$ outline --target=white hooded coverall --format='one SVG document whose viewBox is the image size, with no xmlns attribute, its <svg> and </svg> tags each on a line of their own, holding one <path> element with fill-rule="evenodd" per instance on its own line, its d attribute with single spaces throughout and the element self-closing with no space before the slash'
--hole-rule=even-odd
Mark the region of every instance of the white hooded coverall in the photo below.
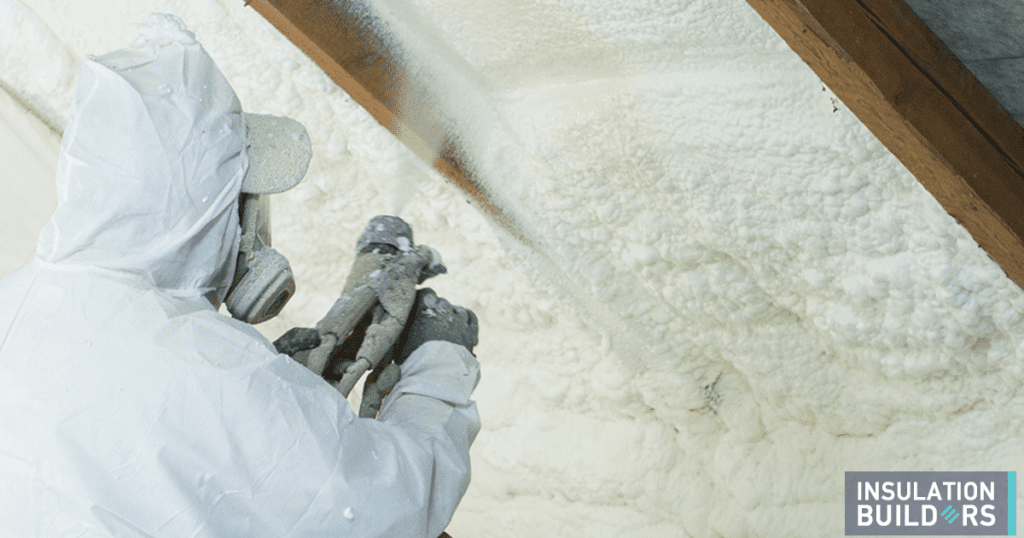
<svg viewBox="0 0 1024 538">
<path fill-rule="evenodd" d="M 422 345 L 402 366 L 402 380 L 385 401 L 379 419 L 359 419 L 336 390 L 287 356 L 281 355 L 252 327 L 219 313 L 204 294 L 222 300 L 232 279 L 239 238 L 237 199 L 247 164 L 245 129 L 238 98 L 208 55 L 176 16 L 152 16 L 134 46 L 83 63 L 58 163 L 58 208 L 40 235 L 35 261 L 0 282 L 0 535 L 16 537 L 143 536 L 182 537 L 373 536 L 434 538 L 442 532 L 470 482 L 469 446 L 480 427 L 476 406 L 469 398 L 480 376 L 477 361 L 464 347 L 437 341 Z"/>
</svg>

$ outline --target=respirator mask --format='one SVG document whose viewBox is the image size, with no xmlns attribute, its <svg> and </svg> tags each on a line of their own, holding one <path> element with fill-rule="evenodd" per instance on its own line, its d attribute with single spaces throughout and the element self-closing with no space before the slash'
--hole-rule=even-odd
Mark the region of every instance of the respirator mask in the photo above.
<svg viewBox="0 0 1024 538">
<path fill-rule="evenodd" d="M 288 118 L 244 113 L 246 130 L 250 145 L 248 149 L 249 167 L 243 180 L 239 203 L 239 217 L 241 236 L 234 278 L 225 300 L 225 306 L 233 317 L 251 324 L 261 323 L 277 316 L 295 292 L 296 286 L 288 260 L 271 246 L 270 207 L 269 195 L 283 192 L 297 185 L 305 175 L 312 152 L 307 132 L 301 124 Z"/>
</svg>

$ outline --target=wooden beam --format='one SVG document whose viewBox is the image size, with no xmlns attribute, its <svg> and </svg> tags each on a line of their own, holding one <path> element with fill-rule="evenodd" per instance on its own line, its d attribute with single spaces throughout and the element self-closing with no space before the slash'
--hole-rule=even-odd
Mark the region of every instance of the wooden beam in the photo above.
<svg viewBox="0 0 1024 538">
<path fill-rule="evenodd" d="M 1014 282 L 1024 286 L 1024 130 L 902 0 L 746 0 L 870 130 L 915 175 L 923 186 L 965 227 Z"/>
<path fill-rule="evenodd" d="M 520 227 L 493 203 L 486 191 L 470 174 L 461 158 L 456 137 L 445 133 L 443 118 L 435 111 L 426 108 L 407 112 L 417 120 L 408 122 L 402 113 L 402 95 L 425 93 L 392 53 L 394 47 L 357 3 L 328 0 L 252 0 L 246 3 L 258 12 L 323 69 L 326 74 L 380 123 L 414 151 L 446 176 L 500 226 L 522 241 L 526 240 Z M 418 102 L 425 107 L 428 103 Z"/>
</svg>

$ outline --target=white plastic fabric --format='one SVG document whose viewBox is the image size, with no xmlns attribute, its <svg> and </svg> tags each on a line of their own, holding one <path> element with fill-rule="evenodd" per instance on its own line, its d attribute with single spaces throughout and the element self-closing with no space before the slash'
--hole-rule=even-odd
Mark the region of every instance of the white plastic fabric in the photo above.
<svg viewBox="0 0 1024 538">
<path fill-rule="evenodd" d="M 244 127 L 237 98 L 210 58 L 176 17 L 153 16 L 132 48 L 84 62 L 61 151 L 58 176 L 59 207 L 40 236 L 37 260 L 0 283 L 0 527 L 4 536 L 138 536 L 185 537 L 340 536 L 436 537 L 442 532 L 469 483 L 469 447 L 481 424 L 470 396 L 480 375 L 477 361 L 464 347 L 433 341 L 419 348 L 402 367 L 403 378 L 386 400 L 378 420 L 357 418 L 337 391 L 271 346 L 255 329 L 218 312 L 205 295 L 221 297 L 231 279 L 238 238 L 237 197 L 246 166 Z"/>
</svg>

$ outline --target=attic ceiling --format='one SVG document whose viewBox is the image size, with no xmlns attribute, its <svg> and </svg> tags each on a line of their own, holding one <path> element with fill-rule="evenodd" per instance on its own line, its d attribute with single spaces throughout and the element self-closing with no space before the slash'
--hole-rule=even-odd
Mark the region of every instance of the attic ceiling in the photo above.
<svg viewBox="0 0 1024 538">
<path fill-rule="evenodd" d="M 1024 132 L 1021 128 L 1024 111 L 1024 6 L 1014 0 L 910 0 L 909 5 L 897 0 L 747 0 L 854 113 L 885 144 L 1018 285 L 1024 285 Z M 363 16 L 358 2 L 254 0 L 250 4 L 302 49 L 384 126 L 464 190 L 491 219 L 524 242 L 525 238 L 459 161 L 460 149 L 444 128 L 445 120 L 429 110 L 410 110 L 408 104 L 427 102 L 415 97 L 432 89 L 415 86 L 415 78 L 407 76 L 384 32 Z"/>
</svg>

